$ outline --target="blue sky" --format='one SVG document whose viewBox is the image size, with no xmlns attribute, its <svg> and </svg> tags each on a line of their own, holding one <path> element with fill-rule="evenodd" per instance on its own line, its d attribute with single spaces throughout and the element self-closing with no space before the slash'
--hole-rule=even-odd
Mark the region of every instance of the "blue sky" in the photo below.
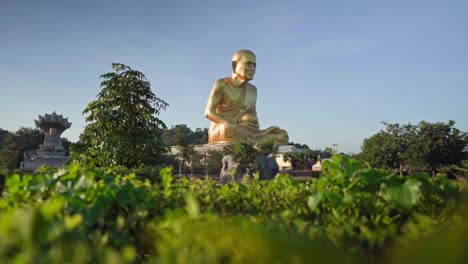
<svg viewBox="0 0 468 264">
<path fill-rule="evenodd" d="M 110 63 L 121 62 L 143 72 L 151 83 L 154 94 L 171 104 L 159 117 L 168 125 L 186 124 L 193 129 L 210 126 L 203 114 L 208 95 L 215 80 L 230 75 L 230 58 L 237 49 L 250 49 L 257 54 L 257 72 L 253 82 L 259 90 L 257 106 L 261 129 L 275 124 L 289 131 L 290 141 L 307 144 L 312 148 L 323 148 L 337 143 L 339 151 L 358 153 L 363 140 L 384 128 L 380 121 L 393 123 L 444 122 L 455 119 L 457 128 L 468 132 L 468 1 L 261 1 L 181 1 L 42 1 L 0 0 L 0 128 L 14 131 L 20 127 L 33 127 L 36 116 L 54 111 L 67 117 L 74 124 L 62 135 L 73 141 L 77 140 L 85 125 L 83 110 L 98 94 L 101 74 L 111 71 Z"/>
</svg>

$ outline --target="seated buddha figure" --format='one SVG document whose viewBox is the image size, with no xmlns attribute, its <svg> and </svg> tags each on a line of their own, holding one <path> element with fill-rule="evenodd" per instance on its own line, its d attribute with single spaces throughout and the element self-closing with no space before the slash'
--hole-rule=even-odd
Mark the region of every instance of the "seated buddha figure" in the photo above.
<svg viewBox="0 0 468 264">
<path fill-rule="evenodd" d="M 275 126 L 262 130 L 259 127 L 259 123 L 256 111 L 257 88 L 249 82 L 253 79 L 256 69 L 256 57 L 254 53 L 248 50 L 240 50 L 235 53 L 232 58 L 232 68 L 233 72 L 231 76 L 217 80 L 214 84 L 208 100 L 205 112 L 205 117 L 212 121 L 208 133 L 208 144 L 231 142 L 242 139 L 249 139 L 259 143 L 271 141 L 278 145 L 288 143 L 288 135 L 286 131 Z"/>
<path fill-rule="evenodd" d="M 56 128 L 50 128 L 48 132 L 48 133 L 45 134 L 44 143 L 45 144 L 40 145 L 40 149 L 54 151 L 54 150 L 59 151 L 63 150 L 64 149 L 62 145 L 60 136 L 58 133 Z"/>
</svg>

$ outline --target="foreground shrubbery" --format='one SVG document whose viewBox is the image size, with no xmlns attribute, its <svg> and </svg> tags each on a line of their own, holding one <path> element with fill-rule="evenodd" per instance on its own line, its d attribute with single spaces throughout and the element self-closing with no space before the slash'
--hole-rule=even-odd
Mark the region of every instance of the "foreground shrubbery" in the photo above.
<svg viewBox="0 0 468 264">
<path fill-rule="evenodd" d="M 134 174 L 122 175 L 115 171 L 71 166 L 54 174 L 24 175 L 10 175 L 6 182 L 7 195 L 0 199 L 0 261 L 6 263 L 14 261 L 21 263 L 105 262 L 114 263 L 148 262 L 193 263 L 310 263 L 315 261 L 340 262 L 383 262 L 394 263 L 430 260 L 440 260 L 445 263 L 459 263 L 468 256 L 464 249 L 468 248 L 466 193 L 457 183 L 450 181 L 443 175 L 433 178 L 425 174 L 403 177 L 381 170 L 361 169 L 361 163 L 337 155 L 333 161 L 323 164 L 327 171 L 321 178 L 298 183 L 287 175 L 280 175 L 271 181 L 251 180 L 244 184 L 219 185 L 211 179 L 182 179 L 174 181 L 170 169 L 163 169 L 157 183 L 139 180 Z"/>
</svg>

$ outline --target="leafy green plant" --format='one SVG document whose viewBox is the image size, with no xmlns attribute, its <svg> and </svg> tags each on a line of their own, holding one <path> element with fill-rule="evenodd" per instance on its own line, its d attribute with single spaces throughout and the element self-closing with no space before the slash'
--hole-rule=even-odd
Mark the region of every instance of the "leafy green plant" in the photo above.
<svg viewBox="0 0 468 264">
<path fill-rule="evenodd" d="M 424 173 L 403 177 L 398 174 L 379 169 L 367 168 L 357 161 L 344 156 L 333 156 L 331 161 L 323 162 L 323 171 L 321 177 L 299 182 L 282 173 L 269 182 L 251 178 L 243 184 L 233 183 L 221 185 L 209 177 L 202 179 L 173 177 L 171 168 L 163 168 L 155 181 L 138 177 L 137 170 L 88 168 L 73 164 L 54 173 L 20 174 L 9 175 L 6 180 L 6 196 L 0 199 L 0 262 L 79 263 L 109 262 L 116 263 L 154 262 L 189 263 L 243 263 L 250 262 L 309 263 L 314 260 L 325 259 L 329 262 L 364 263 L 399 263 L 403 260 L 441 259 L 448 263 L 457 263 L 466 257 L 467 231 L 465 223 L 468 219 L 466 187 L 442 175 L 433 178 Z M 453 246 L 452 250 L 446 247 L 442 253 L 434 249 L 438 240 Z"/>
<path fill-rule="evenodd" d="M 151 91 L 151 87 L 144 74 L 120 63 L 115 63 L 111 65 L 114 71 L 101 75 L 102 80 L 101 85 L 102 89 L 97 100 L 90 102 L 83 112 L 86 116 L 87 125 L 77 144 L 72 145 L 71 158 L 91 166 L 124 166 L 130 168 L 137 168 L 143 166 L 154 165 L 160 157 L 166 150 L 164 145 L 159 137 L 159 129 L 166 128 L 165 123 L 157 117 L 161 110 L 165 109 L 168 104 L 163 100 L 159 98 Z"/>
<path fill-rule="evenodd" d="M 45 165 L 41 165 L 36 169 L 35 173 L 40 174 L 53 174 L 57 172 L 59 170 L 58 167 L 49 166 Z"/>
<path fill-rule="evenodd" d="M 237 140 L 232 145 L 232 154 L 235 161 L 239 163 L 239 166 L 236 168 L 235 175 L 243 174 L 247 174 L 251 175 L 258 170 L 258 165 L 256 160 L 258 155 L 260 154 L 259 150 L 256 146 L 254 141 L 248 140 Z"/>
</svg>

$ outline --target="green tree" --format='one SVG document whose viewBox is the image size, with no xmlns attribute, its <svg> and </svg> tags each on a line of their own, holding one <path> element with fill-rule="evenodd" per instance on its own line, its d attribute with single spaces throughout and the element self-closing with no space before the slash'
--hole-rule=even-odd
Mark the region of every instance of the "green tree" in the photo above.
<svg viewBox="0 0 468 264">
<path fill-rule="evenodd" d="M 193 158 L 196 153 L 194 149 L 194 145 L 178 145 L 179 149 L 178 157 L 179 161 L 179 173 L 180 175 L 183 169 L 184 171 L 184 167 L 192 169 L 190 174 L 194 173 L 193 172 L 193 165 L 192 167 Z"/>
<path fill-rule="evenodd" d="M 190 167 L 191 173 L 196 174 L 205 174 L 205 168 L 204 163 L 206 155 L 205 153 L 202 153 L 194 151 L 194 152 L 189 158 L 190 163 Z"/>
<path fill-rule="evenodd" d="M 273 140 L 269 140 L 271 141 L 266 141 L 258 145 L 259 153 L 261 155 L 267 156 L 276 153 L 279 147 Z"/>
<path fill-rule="evenodd" d="M 72 143 L 72 142 L 67 139 L 69 138 L 63 137 L 62 136 L 61 141 L 62 145 L 65 151 L 66 151 L 66 155 L 69 155 L 69 150 Z"/>
<path fill-rule="evenodd" d="M 118 165 L 130 168 L 152 165 L 161 160 L 161 154 L 167 151 L 158 135 L 159 130 L 166 128 L 165 123 L 157 117 L 162 109 L 165 109 L 168 104 L 153 93 L 149 82 L 141 72 L 134 70 L 124 64 L 114 63 L 112 67 L 114 71 L 101 75 L 102 80 L 101 85 L 102 89 L 98 96 L 97 100 L 90 102 L 83 112 L 86 116 L 87 124 L 79 141 L 73 148 L 74 153 L 72 157 L 79 160 L 99 166 L 113 166 Z"/>
<path fill-rule="evenodd" d="M 362 148 L 362 153 L 358 156 L 374 167 L 379 167 L 391 169 L 399 169 L 400 174 L 403 174 L 404 166 L 420 166 L 421 162 L 421 156 L 415 145 L 418 141 L 416 127 L 410 124 L 400 125 L 399 123 L 391 124 L 385 122 L 381 122 L 387 127 L 381 131 L 369 138 L 364 140 Z"/>
<path fill-rule="evenodd" d="M 183 169 L 186 164 L 190 162 L 190 166 L 192 165 L 190 161 L 191 161 L 192 155 L 195 153 L 193 145 L 189 144 L 192 131 L 185 125 L 177 125 L 175 130 L 172 131 L 173 136 L 171 137 L 172 144 L 178 146 L 178 153 L 177 157 L 179 161 L 179 175 L 181 174 Z"/>
<path fill-rule="evenodd" d="M 410 124 L 404 125 L 381 122 L 386 126 L 385 130 L 379 132 L 371 137 L 364 140 L 360 157 L 374 167 L 380 167 L 392 169 L 399 168 L 401 175 L 403 172 L 404 165 L 409 164 L 417 165 L 419 161 L 419 152 L 413 147 L 416 140 L 417 140 L 416 135 L 415 127 Z"/>
<path fill-rule="evenodd" d="M 235 172 L 236 175 L 241 174 L 246 174 L 244 173 L 252 174 L 258 170 L 257 158 L 260 154 L 259 149 L 253 141 L 249 140 L 238 140 L 233 143 L 231 148 L 233 156 L 234 156 L 234 160 L 238 162 L 239 164 Z"/>
<path fill-rule="evenodd" d="M 447 123 L 430 123 L 423 121 L 420 122 L 417 127 L 418 135 L 418 140 L 415 142 L 416 148 L 420 153 L 421 159 L 431 170 L 434 176 L 436 171 L 442 166 L 447 165 L 460 165 L 462 160 L 467 156 L 465 150 L 467 146 L 468 135 L 465 133 L 454 127 L 455 121 L 451 120 Z"/>
<path fill-rule="evenodd" d="M 293 142 L 289 142 L 285 145 L 292 145 L 298 148 L 303 149 L 307 149 L 305 148 L 309 149 L 309 146 L 306 144 L 302 144 Z"/>
<path fill-rule="evenodd" d="M 187 125 L 183 124 L 179 124 L 172 127 L 168 129 L 164 129 L 161 134 L 161 138 L 166 145 L 169 146 L 177 145 L 177 141 L 176 137 L 183 137 L 185 144 L 199 145 L 203 144 L 207 144 L 208 140 L 208 128 L 203 128 L 205 129 L 198 128 L 193 132 Z"/>
<path fill-rule="evenodd" d="M 220 172 L 222 167 L 222 160 L 225 154 L 222 150 L 208 150 L 204 158 L 205 172 L 204 170 L 205 174 L 210 175 L 219 175 Z"/>
<path fill-rule="evenodd" d="M 245 140 L 238 140 L 227 146 L 223 148 L 224 155 L 232 154 L 234 158 L 239 164 L 235 172 L 236 175 L 241 174 L 252 174 L 258 171 L 258 164 L 257 157 L 262 156 L 270 155 L 275 153 L 278 147 L 273 141 L 268 141 L 261 143 L 257 143 L 251 140 Z"/>
<path fill-rule="evenodd" d="M 0 128 L 0 149 L 4 148 L 7 144 L 8 140 L 8 137 L 12 137 L 12 133 L 7 130 Z"/>
<path fill-rule="evenodd" d="M 326 151 L 317 150 L 313 150 L 306 148 L 302 150 L 304 151 L 299 152 L 295 152 L 285 153 L 283 156 L 283 160 L 286 162 L 290 162 L 293 169 L 295 169 L 310 170 L 314 162 L 320 154 L 322 158 L 328 156 L 323 154 Z"/>
<path fill-rule="evenodd" d="M 0 130 L 0 181 L 2 176 L 10 174 L 12 170 L 16 169 L 16 158 L 18 154 L 16 151 L 12 150 L 14 134 L 9 131 L 1 129 Z"/>
<path fill-rule="evenodd" d="M 190 143 L 190 137 L 191 139 L 193 133 L 189 127 L 186 126 L 188 125 L 182 124 L 178 124 L 180 125 L 171 126 L 171 128 L 169 129 L 164 129 L 161 135 L 161 137 L 165 145 L 168 146 L 181 145 L 181 144 L 185 145 L 189 145 Z"/>
<path fill-rule="evenodd" d="M 34 150 L 38 149 L 40 144 L 43 144 L 45 135 L 43 131 L 39 129 L 35 128 L 29 128 L 21 127 L 16 131 L 5 137 L 4 149 L 9 151 L 10 153 L 14 153 L 15 157 L 15 167 L 18 168 L 23 160 L 23 154 L 27 151 Z"/>
<path fill-rule="evenodd" d="M 11 150 L 7 149 L 1 149 L 0 152 L 0 175 L 6 175 L 8 174 L 16 168 L 17 168 L 16 163 L 16 159 L 17 153 Z"/>
<path fill-rule="evenodd" d="M 193 144 L 200 145 L 209 143 L 208 142 L 208 128 L 204 127 L 206 128 L 196 128 L 195 132 L 193 134 Z"/>
<path fill-rule="evenodd" d="M 458 165 L 466 156 L 467 134 L 453 127 L 456 123 L 450 120 L 447 124 L 441 123 L 431 123 L 422 121 L 417 125 L 408 124 L 404 125 L 383 123 L 387 128 L 381 131 L 367 139 L 365 139 L 359 157 L 374 167 L 382 167 L 394 169 L 399 169 L 401 174 L 404 166 L 419 167 L 427 167 L 431 169 L 434 174 L 437 169 L 444 165 Z"/>
<path fill-rule="evenodd" d="M 16 153 L 16 167 L 18 168 L 23 160 L 23 154 L 27 151 L 34 150 L 38 149 L 40 144 L 43 144 L 45 135 L 43 131 L 39 129 L 35 128 L 30 128 L 20 127 L 13 135 L 13 143 L 10 149 Z"/>
<path fill-rule="evenodd" d="M 392 136 L 388 133 L 384 131 L 381 131 L 376 134 L 370 137 L 365 139 L 361 148 L 362 150 L 358 157 L 368 163 L 373 167 L 394 168 L 399 160 L 398 156 L 398 152 L 394 144 Z"/>
<path fill-rule="evenodd" d="M 0 129 L 0 167 L 3 171 L 10 172 L 16 168 L 19 168 L 20 164 L 23 160 L 23 154 L 27 151 L 38 149 L 40 144 L 43 144 L 45 134 L 39 129 L 21 127 L 13 133 L 2 129 Z"/>
</svg>

